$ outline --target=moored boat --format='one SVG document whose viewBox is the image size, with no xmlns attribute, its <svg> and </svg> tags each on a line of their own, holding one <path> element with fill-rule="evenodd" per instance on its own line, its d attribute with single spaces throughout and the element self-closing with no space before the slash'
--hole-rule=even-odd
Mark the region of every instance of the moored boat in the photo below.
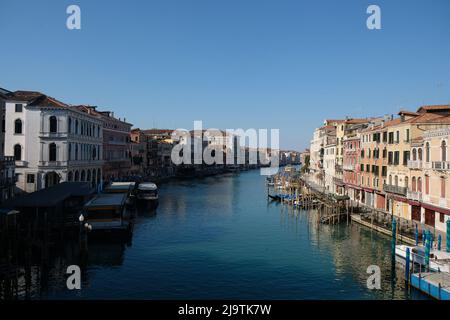
<svg viewBox="0 0 450 320">
<path fill-rule="evenodd" d="M 137 188 L 136 193 L 136 199 L 141 203 L 147 204 L 151 206 L 152 207 L 156 207 L 158 204 L 159 198 L 157 185 L 154 183 L 150 182 L 146 182 L 144 183 L 140 183 Z"/>
<path fill-rule="evenodd" d="M 86 203 L 83 209 L 83 215 L 86 222 L 92 227 L 92 231 L 127 231 L 130 227 L 130 222 L 131 218 L 129 213 L 126 208 L 127 193 L 104 193 L 96 195 L 93 199 Z"/>
</svg>

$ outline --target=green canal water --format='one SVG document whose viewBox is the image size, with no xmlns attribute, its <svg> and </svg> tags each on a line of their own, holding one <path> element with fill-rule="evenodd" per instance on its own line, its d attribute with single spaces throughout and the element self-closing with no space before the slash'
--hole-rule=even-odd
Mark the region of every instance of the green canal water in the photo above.
<svg viewBox="0 0 450 320">
<path fill-rule="evenodd" d="M 33 279 L 31 299 L 221 299 L 227 298 L 244 299 L 421 299 L 426 298 L 417 291 L 406 290 L 401 266 L 392 268 L 389 238 L 354 224 L 349 226 L 343 224 L 336 226 L 318 225 L 315 221 L 315 212 L 296 210 L 289 206 L 267 201 L 265 179 L 256 169 L 236 175 L 224 175 L 202 179 L 171 182 L 160 186 L 160 204 L 156 213 L 140 212 L 136 220 L 132 241 L 128 243 L 110 240 L 99 243 L 90 242 L 87 261 L 83 268 L 82 290 L 70 291 L 66 289 L 66 269 L 68 264 L 76 262 L 70 249 L 61 256 L 54 259 L 48 272 Z M 366 285 L 368 276 L 367 267 L 375 264 L 381 268 L 381 290 L 369 290 Z"/>
</svg>

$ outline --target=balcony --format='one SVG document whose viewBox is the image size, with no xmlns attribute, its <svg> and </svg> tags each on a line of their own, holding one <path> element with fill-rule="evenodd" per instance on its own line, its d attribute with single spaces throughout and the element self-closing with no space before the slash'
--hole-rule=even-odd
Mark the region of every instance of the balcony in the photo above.
<svg viewBox="0 0 450 320">
<path fill-rule="evenodd" d="M 442 171 L 450 170 L 450 162 L 448 161 L 433 161 L 432 164 L 432 169 L 437 170 L 444 170 Z"/>
<path fill-rule="evenodd" d="M 43 138 L 59 139 L 60 138 L 67 138 L 68 135 L 67 132 L 47 132 L 41 131 L 39 134 L 40 137 Z"/>
<path fill-rule="evenodd" d="M 396 185 L 383 184 L 383 191 L 390 193 L 392 193 L 405 196 L 407 195 L 407 189 L 406 187 L 394 186 Z"/>
<path fill-rule="evenodd" d="M 407 198 L 413 200 L 418 201 L 422 201 L 422 192 L 416 191 L 407 190 Z"/>
<path fill-rule="evenodd" d="M 409 169 L 422 169 L 422 161 L 420 160 L 408 160 L 407 165 Z"/>
<path fill-rule="evenodd" d="M 343 167 L 344 170 L 350 171 L 354 171 L 355 169 L 355 165 L 353 164 L 344 164 Z"/>
</svg>

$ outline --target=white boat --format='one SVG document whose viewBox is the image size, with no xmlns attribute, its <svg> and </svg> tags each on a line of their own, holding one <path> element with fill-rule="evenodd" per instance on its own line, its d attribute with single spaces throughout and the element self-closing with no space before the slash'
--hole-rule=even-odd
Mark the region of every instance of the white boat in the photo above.
<svg viewBox="0 0 450 320">
<path fill-rule="evenodd" d="M 138 201 L 143 202 L 147 202 L 151 205 L 153 206 L 157 206 L 159 198 L 157 185 L 154 183 L 150 182 L 146 182 L 144 183 L 140 183 L 137 188 L 136 193 L 136 197 Z"/>
<path fill-rule="evenodd" d="M 430 251 L 429 266 L 430 270 L 450 273 L 450 253 L 433 249 Z M 396 256 L 406 260 L 406 251 L 408 247 L 410 250 L 410 261 L 425 266 L 425 246 L 414 246 L 400 245 L 396 245 L 395 252 Z"/>
</svg>

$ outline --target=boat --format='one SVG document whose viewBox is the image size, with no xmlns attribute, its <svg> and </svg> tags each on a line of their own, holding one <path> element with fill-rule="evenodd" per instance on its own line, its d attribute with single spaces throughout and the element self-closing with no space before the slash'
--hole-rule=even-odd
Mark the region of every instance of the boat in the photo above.
<svg viewBox="0 0 450 320">
<path fill-rule="evenodd" d="M 270 194 L 268 195 L 271 200 L 277 201 L 281 201 L 281 197 L 278 195 L 272 195 Z"/>
<path fill-rule="evenodd" d="M 429 270 L 434 271 L 445 272 L 450 273 L 450 253 L 444 252 L 446 251 L 432 249 L 430 252 L 429 265 Z M 426 265 L 425 258 L 425 246 L 414 246 L 400 245 L 396 245 L 395 252 L 396 256 L 406 260 L 406 251 L 408 247 L 410 250 L 410 261 L 413 261 L 418 264 L 424 266 Z"/>
<path fill-rule="evenodd" d="M 134 205 L 135 201 L 135 191 L 136 183 L 134 182 L 113 182 L 105 188 L 104 192 L 108 194 L 113 194 L 118 193 L 127 194 L 126 206 L 131 207 Z"/>
<path fill-rule="evenodd" d="M 130 227 L 130 222 L 131 218 L 129 213 L 126 208 L 127 194 L 125 193 L 101 193 L 94 197 L 93 199 L 86 203 L 83 209 L 83 215 L 86 222 L 92 227 L 92 231 L 127 231 Z"/>
<path fill-rule="evenodd" d="M 156 207 L 158 204 L 159 197 L 158 193 L 158 189 L 156 184 L 151 182 L 145 182 L 139 184 L 136 191 L 136 198 L 140 203 L 144 203 L 148 204 L 152 207 Z"/>
<path fill-rule="evenodd" d="M 112 182 L 111 184 L 106 187 L 105 188 L 105 193 L 129 193 L 133 192 L 136 184 L 134 183 L 136 182 Z"/>
</svg>

